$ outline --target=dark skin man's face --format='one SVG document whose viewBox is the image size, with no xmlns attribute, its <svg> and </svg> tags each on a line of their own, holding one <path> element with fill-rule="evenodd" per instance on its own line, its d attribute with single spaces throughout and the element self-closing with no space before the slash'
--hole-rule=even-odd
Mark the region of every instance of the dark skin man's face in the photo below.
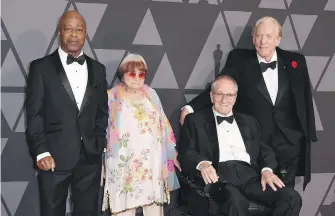
<svg viewBox="0 0 335 216">
<path fill-rule="evenodd" d="M 59 29 L 61 45 L 62 49 L 67 53 L 72 55 L 76 58 L 80 53 L 83 46 L 84 46 L 86 33 L 86 25 L 84 20 L 79 14 L 75 13 L 70 13 L 63 16 L 61 20 L 59 25 Z"/>
</svg>

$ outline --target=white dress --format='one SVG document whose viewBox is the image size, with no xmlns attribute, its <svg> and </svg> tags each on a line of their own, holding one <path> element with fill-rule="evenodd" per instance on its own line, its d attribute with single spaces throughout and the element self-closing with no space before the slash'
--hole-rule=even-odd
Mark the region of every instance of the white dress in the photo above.
<svg viewBox="0 0 335 216">
<path fill-rule="evenodd" d="M 165 187 L 162 178 L 162 150 L 159 117 L 159 113 L 152 105 L 149 100 L 145 98 L 139 101 L 135 102 L 128 100 L 123 100 L 120 112 L 120 123 L 119 132 L 120 146 L 119 153 L 114 157 L 108 157 L 106 163 L 106 177 L 104 203 L 106 209 L 108 204 L 110 209 L 113 214 L 135 208 L 155 204 L 166 204 L 168 200 Z"/>
</svg>

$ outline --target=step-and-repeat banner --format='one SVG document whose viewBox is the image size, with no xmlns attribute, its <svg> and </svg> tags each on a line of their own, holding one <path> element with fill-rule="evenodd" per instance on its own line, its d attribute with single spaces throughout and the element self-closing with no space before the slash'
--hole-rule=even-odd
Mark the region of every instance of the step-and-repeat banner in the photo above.
<svg viewBox="0 0 335 216">
<path fill-rule="evenodd" d="M 335 109 L 335 0 L 190 0 L 83 0 L 79 1 L 61 0 L 3 0 L 1 7 L 1 212 L 2 216 L 39 216 L 39 201 L 36 172 L 33 168 L 34 161 L 29 154 L 25 139 L 25 123 L 24 94 L 29 64 L 32 60 L 53 52 L 58 46 L 58 42 L 56 24 L 63 11 L 78 10 L 85 18 L 89 27 L 84 52 L 90 56 L 106 65 L 108 82 L 111 88 L 116 81 L 115 71 L 120 61 L 129 51 L 143 55 L 149 65 L 149 76 L 145 82 L 156 89 L 162 101 L 165 110 L 178 137 L 180 127 L 178 123 L 180 107 L 199 93 L 224 65 L 229 51 L 235 47 L 252 48 L 250 32 L 251 26 L 259 17 L 267 15 L 274 16 L 283 26 L 283 37 L 280 47 L 284 49 L 302 52 L 306 57 L 313 88 L 315 115 L 319 141 L 312 146 L 312 180 L 304 193 L 301 189 L 302 182 L 297 180 L 297 188 L 303 197 L 302 216 L 333 216 L 335 211 L 335 159 L 334 155 Z"/>
</svg>

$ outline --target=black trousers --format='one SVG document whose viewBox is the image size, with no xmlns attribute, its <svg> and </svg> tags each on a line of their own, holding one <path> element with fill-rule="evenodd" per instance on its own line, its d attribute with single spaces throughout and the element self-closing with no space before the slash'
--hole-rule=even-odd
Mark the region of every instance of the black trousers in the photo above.
<svg viewBox="0 0 335 216">
<path fill-rule="evenodd" d="M 102 161 L 100 157 L 94 158 L 89 158 L 88 159 L 82 147 L 80 158 L 77 164 L 72 170 L 66 171 L 57 171 L 53 172 L 49 171 L 39 171 L 39 185 L 41 209 L 41 216 L 64 216 L 66 209 L 66 202 L 68 194 L 68 187 L 71 187 L 73 206 L 73 216 L 98 216 L 98 198 L 100 183 Z M 57 167 L 57 160 L 56 165 Z"/>
<path fill-rule="evenodd" d="M 291 131 L 291 140 L 289 140 L 281 130 L 277 127 L 274 128 L 272 139 L 272 147 L 275 153 L 278 164 L 278 168 L 274 171 L 278 176 L 282 176 L 281 175 L 282 170 L 286 170 L 285 178 L 282 179 L 286 187 L 294 188 L 295 184 L 295 179 L 299 165 L 299 161 L 301 156 L 301 148 L 303 144 L 304 139 L 302 133 L 295 131 Z"/>
<path fill-rule="evenodd" d="M 220 194 L 226 198 L 224 199 L 217 199 L 221 206 L 221 210 L 225 215 L 234 216 L 248 216 L 248 210 L 249 202 L 247 199 L 267 205 L 268 205 L 274 208 L 273 216 L 298 216 L 302 205 L 301 195 L 293 189 L 288 187 L 280 188 L 276 191 L 274 191 L 268 186 L 265 191 L 262 191 L 260 173 L 255 171 L 249 164 L 239 161 L 227 161 L 219 164 L 218 172 L 220 181 L 225 181 L 229 183 Z"/>
</svg>

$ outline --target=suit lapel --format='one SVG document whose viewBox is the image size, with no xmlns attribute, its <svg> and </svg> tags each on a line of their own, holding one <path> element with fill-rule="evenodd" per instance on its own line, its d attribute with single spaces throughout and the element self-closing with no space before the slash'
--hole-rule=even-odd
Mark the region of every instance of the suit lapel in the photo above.
<svg viewBox="0 0 335 216">
<path fill-rule="evenodd" d="M 296 102 L 296 107 L 301 107 L 304 103 L 301 96 L 304 94 L 304 88 L 301 81 L 303 78 L 302 74 L 300 70 L 302 70 L 300 63 L 299 61 L 297 67 L 298 68 L 293 68 L 292 65 L 292 61 L 297 61 L 297 59 L 291 59 L 286 56 L 280 48 L 277 48 L 277 52 L 279 57 L 283 60 L 283 64 L 285 68 L 285 73 L 287 81 L 286 82 L 289 86 L 292 91 L 292 94 L 294 98 L 295 104 Z M 302 115 L 301 114 L 298 110 L 298 115 Z"/>
<path fill-rule="evenodd" d="M 219 156 L 220 158 L 219 152 L 218 133 L 217 135 L 216 123 L 214 117 L 214 115 L 212 109 L 206 109 L 208 110 L 205 117 L 206 121 L 205 120 L 204 126 L 205 130 L 210 142 L 211 147 L 209 150 L 209 151 L 212 155 L 212 157 L 215 161 L 217 164 L 219 161 Z"/>
<path fill-rule="evenodd" d="M 250 127 L 247 126 L 247 125 L 241 116 L 237 114 L 234 114 L 234 117 L 239 129 L 247 151 L 248 153 L 251 146 L 251 132 Z"/>
<path fill-rule="evenodd" d="M 77 106 L 76 105 L 76 101 L 70 84 L 64 69 L 57 50 L 52 54 L 53 56 L 54 64 L 58 75 L 64 87 L 68 94 L 68 95 L 73 103 L 77 109 L 78 110 Z"/>
<path fill-rule="evenodd" d="M 205 120 L 204 127 L 205 131 L 209 139 L 210 144 L 210 148 L 209 151 L 211 155 L 214 160 L 215 164 L 219 164 L 220 154 L 219 145 L 215 119 L 212 109 L 207 109 L 205 116 L 206 122 Z M 251 143 L 252 139 L 251 135 L 251 131 L 250 127 L 246 124 L 243 118 L 243 117 L 238 114 L 234 114 L 234 118 L 240 131 L 245 147 L 248 153 L 250 154 Z"/>
<path fill-rule="evenodd" d="M 288 84 L 287 79 L 286 70 L 286 66 L 285 66 L 282 58 L 277 54 L 278 62 L 278 91 L 276 99 L 275 106 L 277 106 L 280 102 L 284 94 Z"/>
<path fill-rule="evenodd" d="M 87 105 L 88 101 L 92 94 L 94 86 L 94 77 L 92 61 L 89 57 L 85 55 L 86 59 L 87 68 L 88 74 L 87 86 L 85 92 L 81 105 L 79 112 L 79 116 L 86 105 Z"/>
<path fill-rule="evenodd" d="M 262 74 L 259 63 L 257 58 L 256 51 L 255 52 L 251 57 L 250 62 L 249 60 L 250 72 L 252 72 L 254 74 L 255 80 L 257 87 L 257 88 L 269 103 L 273 104 L 268 91 Z"/>
</svg>

